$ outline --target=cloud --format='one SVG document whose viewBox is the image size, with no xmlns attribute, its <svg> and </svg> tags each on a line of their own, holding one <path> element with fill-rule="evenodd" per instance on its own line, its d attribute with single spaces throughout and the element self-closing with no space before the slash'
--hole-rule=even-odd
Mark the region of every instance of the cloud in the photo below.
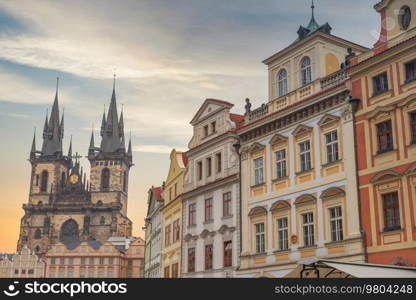
<svg viewBox="0 0 416 300">
<path fill-rule="evenodd" d="M 133 151 L 137 152 L 150 153 L 162 153 L 164 154 L 169 153 L 174 149 L 178 150 L 179 151 L 187 151 L 187 149 L 186 148 L 176 147 L 165 145 L 140 145 L 142 146 L 137 146 L 133 147 Z"/>
<path fill-rule="evenodd" d="M 12 113 L 8 113 L 0 112 L 0 116 L 15 118 L 20 119 L 26 119 L 30 117 L 30 116 L 26 114 Z"/>
</svg>

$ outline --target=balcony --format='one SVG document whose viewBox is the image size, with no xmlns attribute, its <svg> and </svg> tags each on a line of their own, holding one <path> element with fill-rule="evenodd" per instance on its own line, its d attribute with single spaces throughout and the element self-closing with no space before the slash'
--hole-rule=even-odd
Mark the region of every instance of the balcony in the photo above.
<svg viewBox="0 0 416 300">
<path fill-rule="evenodd" d="M 267 115 L 269 110 L 268 105 L 264 104 L 263 103 L 260 107 L 254 110 L 249 112 L 246 116 L 246 121 L 248 118 L 248 121 L 253 121 L 262 117 L 263 116 Z"/>
<path fill-rule="evenodd" d="M 326 89 L 330 87 L 334 86 L 347 79 L 347 75 L 345 70 L 343 69 L 328 75 L 320 80 L 321 88 L 321 90 Z"/>
</svg>

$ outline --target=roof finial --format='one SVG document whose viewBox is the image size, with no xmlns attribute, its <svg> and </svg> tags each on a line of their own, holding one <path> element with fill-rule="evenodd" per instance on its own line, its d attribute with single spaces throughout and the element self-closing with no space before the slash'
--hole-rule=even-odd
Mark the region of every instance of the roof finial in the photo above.
<svg viewBox="0 0 416 300">
<path fill-rule="evenodd" d="M 113 90 L 115 90 L 115 85 L 116 73 L 114 73 L 113 76 Z"/>
<path fill-rule="evenodd" d="M 56 80 L 56 97 L 57 99 L 59 84 L 59 77 L 57 77 Z"/>
<path fill-rule="evenodd" d="M 311 4 L 312 14 L 312 18 L 314 18 L 314 11 L 315 7 L 314 4 L 314 0 L 312 0 L 312 6 Z"/>
</svg>

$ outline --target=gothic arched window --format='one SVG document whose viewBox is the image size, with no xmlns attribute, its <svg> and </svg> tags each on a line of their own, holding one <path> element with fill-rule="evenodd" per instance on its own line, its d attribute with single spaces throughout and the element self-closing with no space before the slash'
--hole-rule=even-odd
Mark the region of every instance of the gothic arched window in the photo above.
<svg viewBox="0 0 416 300">
<path fill-rule="evenodd" d="M 72 219 L 69 219 L 62 224 L 60 232 L 60 241 L 64 243 L 65 244 L 70 242 L 74 242 L 79 240 L 79 229 L 78 225 L 76 221 Z"/>
<path fill-rule="evenodd" d="M 100 225 L 105 225 L 105 218 L 106 217 L 102 216 L 100 218 Z"/>
<path fill-rule="evenodd" d="M 312 81 L 311 64 L 310 58 L 306 56 L 301 61 L 300 69 L 301 73 L 301 82 L 302 86 L 309 84 Z"/>
<path fill-rule="evenodd" d="M 44 170 L 41 175 L 41 184 L 40 191 L 43 192 L 47 192 L 48 180 L 48 172 L 45 170 Z"/>
<path fill-rule="evenodd" d="M 127 173 L 125 170 L 123 173 L 123 191 L 126 192 L 127 192 Z"/>
<path fill-rule="evenodd" d="M 281 97 L 287 94 L 288 90 L 287 73 L 286 69 L 283 69 L 279 71 L 278 76 L 278 96 Z"/>
<path fill-rule="evenodd" d="M 104 168 L 101 173 L 101 189 L 107 189 L 109 188 L 110 178 L 110 170 L 108 168 Z"/>
<path fill-rule="evenodd" d="M 34 239 L 40 239 L 41 237 L 41 230 L 40 229 L 36 229 L 34 236 Z"/>
</svg>

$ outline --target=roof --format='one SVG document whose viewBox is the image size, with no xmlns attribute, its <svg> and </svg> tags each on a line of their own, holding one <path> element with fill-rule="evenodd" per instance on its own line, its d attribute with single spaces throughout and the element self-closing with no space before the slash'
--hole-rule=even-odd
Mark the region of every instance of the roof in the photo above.
<svg viewBox="0 0 416 300">
<path fill-rule="evenodd" d="M 244 124 L 245 117 L 243 115 L 235 114 L 230 113 L 230 118 L 236 125 L 236 127 L 237 129 L 243 126 Z"/>
<path fill-rule="evenodd" d="M 75 241 L 67 243 L 65 245 L 68 250 L 72 250 L 76 248 L 82 243 L 86 243 L 95 250 L 99 249 L 101 247 L 101 243 L 99 241 L 95 240 L 86 240 L 84 241 Z"/>
<path fill-rule="evenodd" d="M 182 160 L 186 168 L 188 165 L 188 159 L 187 154 L 186 152 L 182 152 Z"/>
<path fill-rule="evenodd" d="M 162 193 L 162 188 L 160 187 L 152 187 L 151 190 L 156 200 L 161 201 L 163 200 Z"/>
<path fill-rule="evenodd" d="M 297 267 L 286 275 L 285 278 L 309 278 L 319 276 L 321 278 L 345 278 L 349 277 L 362 278 L 416 278 L 416 267 L 407 267 L 391 265 L 384 265 L 363 263 L 351 262 L 345 262 L 330 260 L 319 260 L 315 258 L 311 258 L 299 263 Z"/>
<path fill-rule="evenodd" d="M 208 104 L 213 102 L 218 104 L 223 107 L 222 108 L 222 109 L 227 108 L 231 108 L 235 105 L 227 101 L 218 99 L 209 98 L 208 97 L 200 107 L 197 112 L 192 119 L 190 123 L 190 124 L 194 125 L 195 121 L 198 120 L 198 119 L 203 112 L 205 108 L 206 108 Z"/>
</svg>

